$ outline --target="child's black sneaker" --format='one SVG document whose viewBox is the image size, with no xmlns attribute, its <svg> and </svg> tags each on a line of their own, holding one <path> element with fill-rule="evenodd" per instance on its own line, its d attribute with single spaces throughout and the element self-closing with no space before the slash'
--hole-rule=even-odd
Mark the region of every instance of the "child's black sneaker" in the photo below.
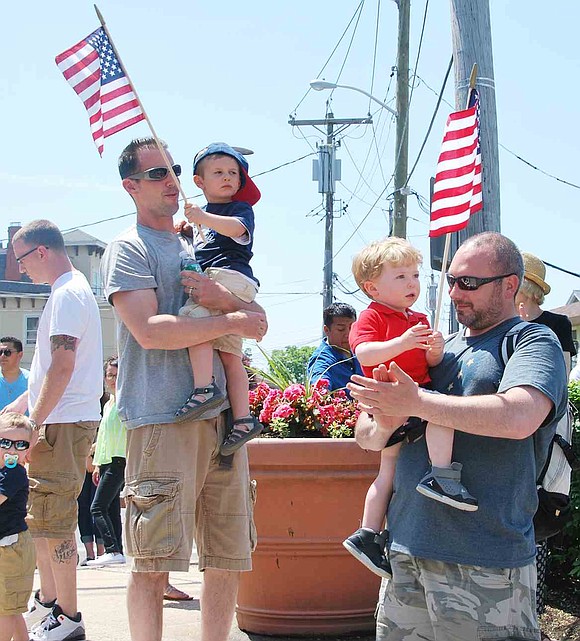
<svg viewBox="0 0 580 641">
<path fill-rule="evenodd" d="M 472 496 L 461 482 L 461 476 L 462 464 L 453 462 L 449 469 L 433 467 L 427 473 L 420 481 L 416 488 L 423 495 L 463 511 L 478 511 L 478 502 L 476 498 Z"/>
<path fill-rule="evenodd" d="M 354 556 L 370 570 L 377 575 L 386 578 L 391 578 L 392 574 L 390 564 L 385 554 L 385 547 L 388 537 L 386 530 L 380 534 L 368 528 L 361 528 L 343 541 L 343 546 Z"/>
</svg>

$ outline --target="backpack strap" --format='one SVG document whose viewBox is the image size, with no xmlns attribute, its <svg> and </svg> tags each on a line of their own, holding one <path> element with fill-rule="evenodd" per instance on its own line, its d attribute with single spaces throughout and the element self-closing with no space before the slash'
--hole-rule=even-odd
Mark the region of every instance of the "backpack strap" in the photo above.
<svg viewBox="0 0 580 641">
<path fill-rule="evenodd" d="M 513 354 L 514 352 L 521 333 L 530 323 L 526 321 L 520 321 L 508 330 L 504 336 L 502 342 L 500 349 L 500 358 L 504 368 L 505 368 L 509 359 Z"/>
<path fill-rule="evenodd" d="M 554 436 L 554 442 L 559 445 L 567 461 L 571 468 L 575 472 L 580 470 L 580 460 L 574 452 L 572 444 L 563 438 L 559 433 Z"/>
</svg>

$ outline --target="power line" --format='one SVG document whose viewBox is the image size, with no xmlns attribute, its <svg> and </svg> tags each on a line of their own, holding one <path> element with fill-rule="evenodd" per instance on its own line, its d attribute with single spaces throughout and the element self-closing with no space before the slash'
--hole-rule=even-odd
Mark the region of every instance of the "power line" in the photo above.
<svg viewBox="0 0 580 641">
<path fill-rule="evenodd" d="M 498 143 L 501 148 L 531 168 L 559 182 L 580 190 L 580 185 L 568 181 L 546 171 L 535 165 L 501 143 Z M 425 86 L 429 90 L 436 95 L 439 93 L 434 89 L 421 77 L 417 73 L 415 75 Z M 451 104 L 448 100 L 442 99 L 451 109 L 455 110 L 455 106 Z"/>
<path fill-rule="evenodd" d="M 138 212 L 136 210 L 124 214 L 103 219 L 61 230 L 61 233 L 65 233 L 71 231 L 88 227 L 95 226 L 102 223 L 114 221 L 131 216 L 135 216 Z M 316 152 L 312 152 L 291 161 L 286 162 L 260 173 L 252 175 L 253 178 L 268 174 L 295 163 L 316 154 Z M 188 199 L 200 198 L 201 194 L 197 194 L 194 196 L 188 196 Z M 4 239 L 0 239 L 0 243 L 5 244 L 10 240 L 6 238 Z M 180 197 L 179 202 L 183 201 Z"/>
<path fill-rule="evenodd" d="M 568 270 L 555 265 L 550 263 L 546 261 L 541 261 L 545 263 L 544 264 L 557 270 L 568 274 L 576 277 L 580 278 L 580 274 Z"/>
<path fill-rule="evenodd" d="M 417 157 L 413 166 L 407 177 L 405 184 L 407 186 L 412 175 L 421 157 L 421 156 L 431 132 L 438 110 L 442 100 L 444 90 L 446 86 L 449 77 L 453 62 L 453 54 L 450 59 L 449 64 L 444 79 L 433 114 L 425 136 Z"/>
<path fill-rule="evenodd" d="M 338 84 L 343 71 L 349 56 L 350 52 L 358 27 L 359 22 L 362 15 L 362 10 L 364 6 L 364 1 L 366 0 L 361 0 L 360 6 L 360 10 L 357 17 L 356 22 L 354 26 L 351 38 L 342 64 L 340 69 L 336 80 L 336 84 Z M 333 91 L 332 89 L 330 99 L 331 99 Z"/>
<path fill-rule="evenodd" d="M 577 189 L 580 189 L 580 186 L 549 173 L 528 161 L 523 158 L 500 143 L 499 146 L 506 151 L 528 166 L 537 171 L 557 181 Z"/>
<path fill-rule="evenodd" d="M 348 23 L 346 27 L 332 51 L 330 55 L 319 72 L 316 77 L 319 78 L 324 71 L 349 29 L 358 12 L 362 10 L 365 0 L 361 0 L 359 4 Z M 305 94 L 296 106 L 292 112 L 294 115 L 306 97 L 313 88 L 309 87 Z"/>
</svg>

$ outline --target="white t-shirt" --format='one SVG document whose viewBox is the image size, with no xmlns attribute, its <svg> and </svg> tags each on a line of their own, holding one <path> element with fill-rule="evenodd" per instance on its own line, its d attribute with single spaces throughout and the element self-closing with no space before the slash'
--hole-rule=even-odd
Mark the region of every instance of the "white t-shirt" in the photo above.
<svg viewBox="0 0 580 641">
<path fill-rule="evenodd" d="M 570 373 L 569 378 L 570 381 L 580 381 L 580 358 L 579 356 L 578 362 L 575 367 L 574 367 Z"/>
<path fill-rule="evenodd" d="M 52 285 L 51 292 L 39 322 L 35 350 L 29 376 L 29 409 L 33 408 L 37 400 L 46 374 L 52 360 L 50 338 L 59 335 L 67 335 L 77 338 L 75 365 L 71 378 L 61 398 L 44 423 L 71 423 L 79 421 L 98 421 L 100 417 L 100 399 L 103 389 L 103 377 L 102 364 L 103 360 L 101 328 L 98 306 L 92 291 L 84 275 L 78 271 L 74 270 L 61 275 Z"/>
</svg>

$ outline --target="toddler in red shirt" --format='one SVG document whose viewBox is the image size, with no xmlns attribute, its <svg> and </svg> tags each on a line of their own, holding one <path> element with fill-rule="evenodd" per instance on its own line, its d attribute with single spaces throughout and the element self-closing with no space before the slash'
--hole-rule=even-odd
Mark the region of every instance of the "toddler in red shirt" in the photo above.
<svg viewBox="0 0 580 641">
<path fill-rule="evenodd" d="M 420 295 L 419 266 L 422 262 L 422 254 L 405 239 L 391 237 L 381 241 L 375 241 L 361 251 L 353 260 L 352 271 L 358 286 L 373 301 L 351 328 L 349 342 L 367 377 L 372 378 L 373 369 L 382 363 L 388 366 L 393 360 L 422 387 L 430 383 L 429 368 L 439 364 L 443 358 L 444 340 L 440 332 L 431 330 L 426 315 L 410 309 Z M 379 474 L 367 492 L 361 528 L 342 542 L 346 549 L 379 576 L 390 577 L 390 566 L 384 550 L 388 535 L 386 530 L 381 531 L 387 507 L 392 494 L 396 462 L 403 438 L 382 450 Z M 478 504 L 461 483 L 461 463 L 452 462 L 454 431 L 450 428 L 428 423 L 425 434 L 431 467 L 417 485 L 417 491 L 428 497 L 465 511 L 477 510 Z M 393 424 L 400 425 L 406 421 L 402 417 L 399 423 L 393 418 Z"/>
</svg>

